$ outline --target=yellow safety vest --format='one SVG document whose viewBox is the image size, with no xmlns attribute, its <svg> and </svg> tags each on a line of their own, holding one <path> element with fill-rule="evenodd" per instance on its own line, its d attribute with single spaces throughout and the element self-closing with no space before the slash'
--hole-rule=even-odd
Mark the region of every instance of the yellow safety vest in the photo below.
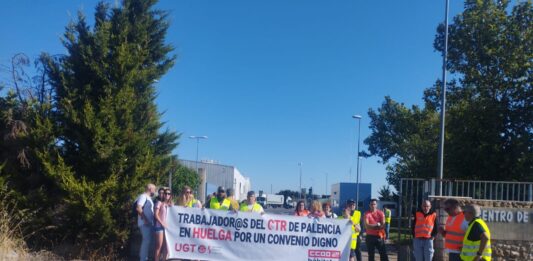
<svg viewBox="0 0 533 261">
<path fill-rule="evenodd" d="M 391 222 L 391 212 L 388 208 L 385 212 L 385 222 L 386 224 L 390 224 Z"/>
<path fill-rule="evenodd" d="M 254 203 L 251 210 L 248 208 L 248 204 L 245 202 L 243 202 L 240 206 L 240 211 L 245 212 L 255 212 L 260 213 L 261 211 L 261 205 L 257 203 Z"/>
<path fill-rule="evenodd" d="M 472 241 L 468 240 L 468 236 L 473 226 L 476 222 L 479 223 L 488 235 L 489 239 L 485 248 L 483 251 L 482 256 L 483 260 L 490 261 L 492 253 L 491 247 L 490 236 L 490 232 L 488 227 L 485 222 L 481 218 L 477 218 L 470 224 L 466 232 L 463 240 L 463 244 L 461 254 L 460 253 L 461 260 L 466 261 L 474 260 L 477 255 L 481 241 Z"/>
<path fill-rule="evenodd" d="M 357 238 L 360 232 L 356 232 L 355 229 L 356 225 L 360 224 L 361 216 L 361 212 L 357 210 L 355 210 L 351 218 L 352 223 L 352 234 L 351 249 L 356 249 L 357 247 Z"/>
<path fill-rule="evenodd" d="M 229 199 L 225 198 L 222 203 L 221 205 L 216 197 L 212 197 L 210 201 L 210 208 L 216 210 L 229 210 L 230 206 L 231 203 Z"/>
<path fill-rule="evenodd" d="M 198 202 L 198 200 L 194 199 L 190 201 L 189 202 L 187 205 L 187 207 L 194 207 L 192 206 Z"/>
</svg>

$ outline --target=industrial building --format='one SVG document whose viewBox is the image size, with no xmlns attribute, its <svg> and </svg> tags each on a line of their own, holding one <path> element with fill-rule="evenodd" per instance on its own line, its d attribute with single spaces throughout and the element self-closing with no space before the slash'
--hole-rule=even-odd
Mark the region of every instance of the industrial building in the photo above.
<svg viewBox="0 0 533 261">
<path fill-rule="evenodd" d="M 233 188 L 235 192 L 235 199 L 240 201 L 241 200 L 246 199 L 246 193 L 251 189 L 251 185 L 249 177 L 244 177 L 241 173 L 235 166 L 223 165 L 213 161 L 199 161 L 199 162 L 188 160 L 180 160 L 181 164 L 191 169 L 203 169 L 206 173 L 206 195 L 215 192 L 218 186 L 223 186 L 226 188 Z"/>
<path fill-rule="evenodd" d="M 347 200 L 350 199 L 356 200 L 357 196 L 357 183 L 340 182 L 342 183 L 331 184 L 331 196 L 333 208 L 343 208 L 345 205 Z M 359 201 L 357 205 L 359 210 L 367 210 L 371 198 L 372 184 L 370 183 L 359 183 Z"/>
</svg>

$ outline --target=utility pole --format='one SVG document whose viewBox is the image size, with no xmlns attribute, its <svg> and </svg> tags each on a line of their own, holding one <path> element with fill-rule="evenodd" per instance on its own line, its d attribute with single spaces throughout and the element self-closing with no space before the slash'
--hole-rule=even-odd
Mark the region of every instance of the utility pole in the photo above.
<svg viewBox="0 0 533 261">
<path fill-rule="evenodd" d="M 448 20 L 449 4 L 449 0 L 446 0 L 445 15 L 445 33 L 443 57 L 442 74 L 442 80 L 443 82 L 441 94 L 441 99 L 440 122 L 440 139 L 438 153 L 438 172 L 437 176 L 438 180 L 438 190 L 437 195 L 442 195 L 442 182 L 443 178 L 444 154 L 445 128 L 446 99 L 446 91 L 447 85 L 446 72 L 447 60 L 448 38 Z"/>
<path fill-rule="evenodd" d="M 359 206 L 359 183 L 360 175 L 359 171 L 360 159 L 359 160 L 360 154 L 360 134 L 361 122 L 362 116 L 360 115 L 354 115 L 351 117 L 358 120 L 358 135 L 357 154 L 357 174 L 356 181 L 357 179 L 356 196 L 356 206 Z"/>
<path fill-rule="evenodd" d="M 300 173 L 299 177 L 300 187 L 299 185 L 300 191 L 299 190 L 300 199 L 302 199 L 302 162 L 300 162 L 298 163 L 299 169 L 299 175 Z"/>
<path fill-rule="evenodd" d="M 328 173 L 325 173 L 326 177 L 326 187 L 325 194 L 328 195 Z"/>
<path fill-rule="evenodd" d="M 198 164 L 199 148 L 199 143 L 200 139 L 208 139 L 208 137 L 206 136 L 191 136 L 188 138 L 192 139 L 196 139 L 197 144 L 196 153 L 196 167 L 195 171 L 198 172 Z"/>
</svg>

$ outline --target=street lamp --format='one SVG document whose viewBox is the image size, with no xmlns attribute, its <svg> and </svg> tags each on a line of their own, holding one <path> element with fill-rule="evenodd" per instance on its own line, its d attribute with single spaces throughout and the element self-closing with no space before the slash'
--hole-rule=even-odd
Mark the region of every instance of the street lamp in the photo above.
<svg viewBox="0 0 533 261">
<path fill-rule="evenodd" d="M 357 181 L 357 185 L 356 189 L 357 191 L 356 198 L 357 206 L 359 206 L 359 175 L 360 175 L 359 171 L 360 159 L 359 161 L 360 151 L 360 131 L 362 115 L 354 115 L 351 117 L 358 120 L 358 135 L 357 154 L 357 175 L 356 179 Z"/>
<path fill-rule="evenodd" d="M 299 178 L 300 183 L 300 187 L 299 185 L 300 190 L 299 191 L 300 199 L 302 199 L 302 162 L 299 162 L 298 164 L 299 168 L 300 180 Z"/>
<path fill-rule="evenodd" d="M 358 192 L 358 196 L 359 194 L 359 185 L 362 181 L 363 171 L 362 173 L 363 167 L 363 157 L 359 157 L 360 163 L 359 174 L 360 172 L 359 176 L 359 179 L 357 184 L 358 188 L 357 187 Z"/>
<path fill-rule="evenodd" d="M 202 139 L 208 139 L 208 137 L 206 136 L 189 136 L 190 139 L 196 139 L 197 144 L 196 157 L 196 170 L 198 173 L 198 163 L 199 147 L 199 141 Z"/>
<path fill-rule="evenodd" d="M 440 129 L 439 138 L 440 138 L 438 150 L 438 171 L 437 178 L 439 179 L 438 184 L 439 191 L 437 195 L 442 195 L 442 185 L 444 162 L 444 152 L 445 130 L 445 124 L 446 102 L 446 70 L 447 60 L 448 38 L 448 20 L 449 4 L 449 0 L 446 0 L 445 15 L 445 34 L 443 56 L 443 64 L 442 68 L 443 86 L 441 93 L 441 101 L 440 120 Z"/>
</svg>

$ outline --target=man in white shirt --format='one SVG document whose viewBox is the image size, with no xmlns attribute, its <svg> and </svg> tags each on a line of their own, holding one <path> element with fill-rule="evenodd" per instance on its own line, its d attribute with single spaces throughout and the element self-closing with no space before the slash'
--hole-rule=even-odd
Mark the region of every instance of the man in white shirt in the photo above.
<svg viewBox="0 0 533 261">
<path fill-rule="evenodd" d="M 142 236 L 142 241 L 139 254 L 140 260 L 143 261 L 147 260 L 149 251 L 150 244 L 153 237 L 152 233 L 153 231 L 154 209 L 153 211 L 154 206 L 153 202 L 151 198 L 154 194 L 156 190 L 155 184 L 148 184 L 146 187 L 145 192 L 138 197 L 136 201 L 136 208 L 138 216 L 138 220 L 137 223 Z"/>
</svg>

